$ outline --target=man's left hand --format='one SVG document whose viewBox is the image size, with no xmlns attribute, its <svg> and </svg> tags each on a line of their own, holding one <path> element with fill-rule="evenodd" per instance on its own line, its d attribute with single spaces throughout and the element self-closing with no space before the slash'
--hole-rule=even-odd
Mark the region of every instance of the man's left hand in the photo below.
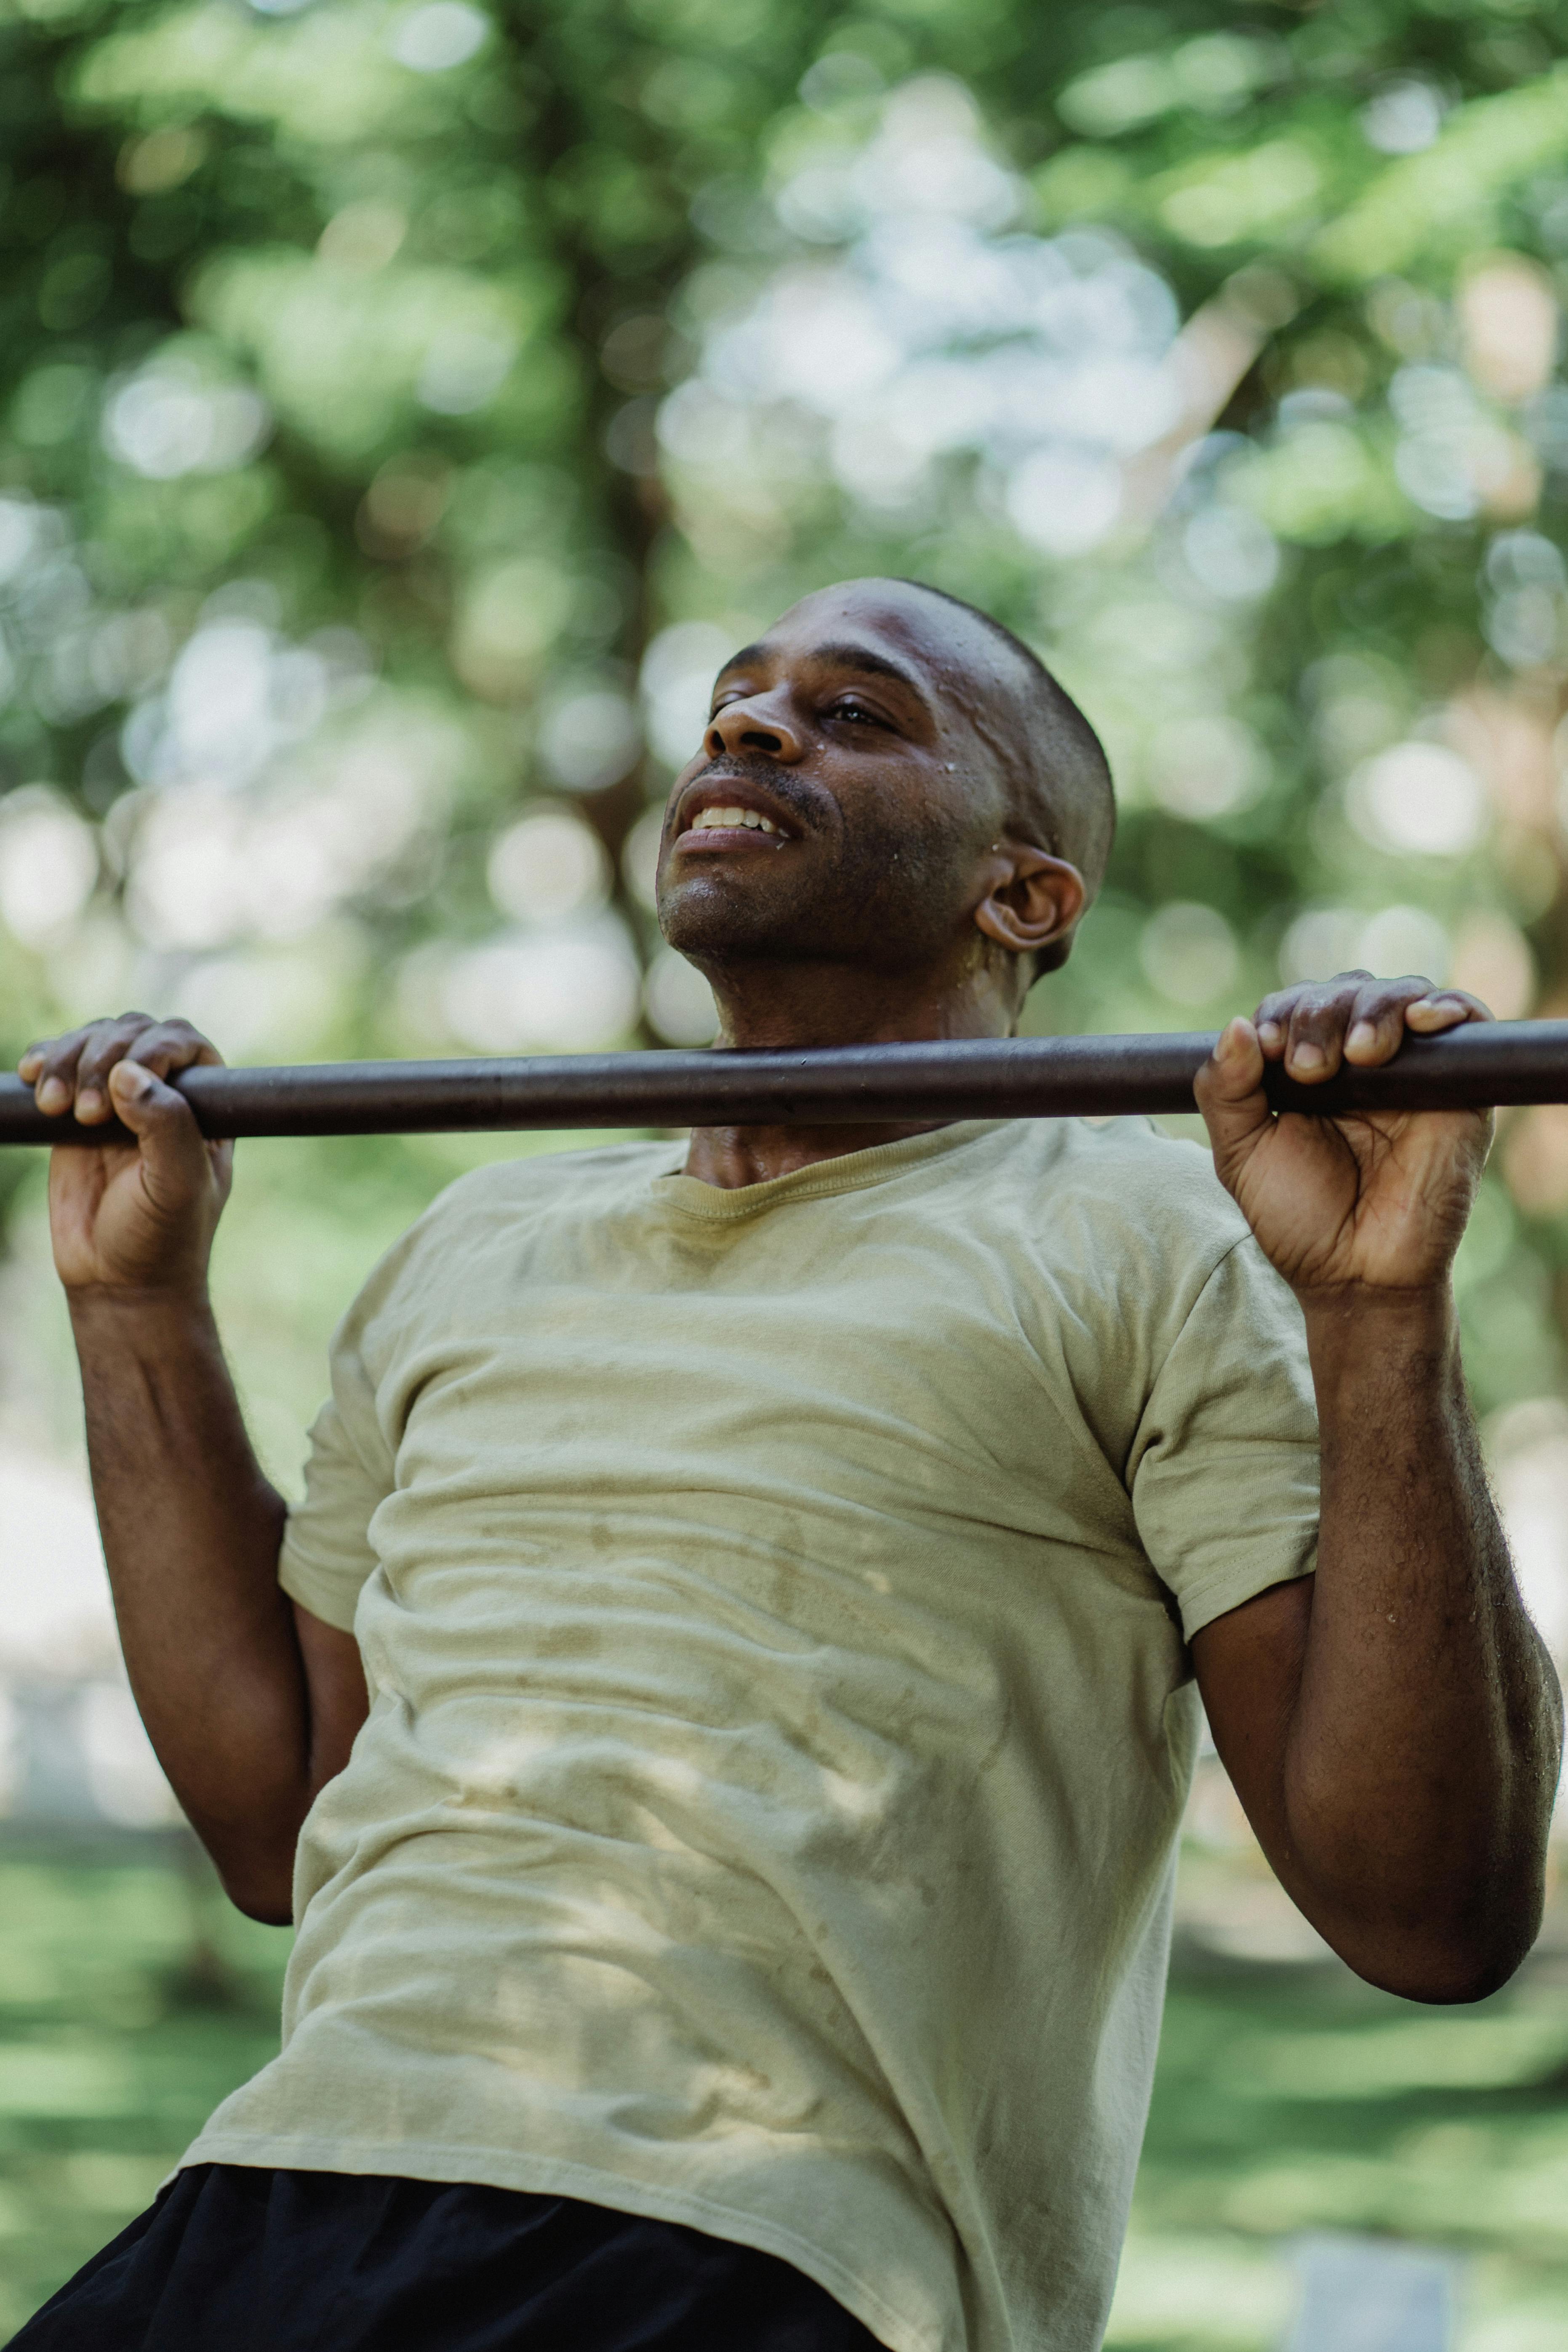
<svg viewBox="0 0 1568 2352">
<path fill-rule="evenodd" d="M 1367 1069 L 1390 1061 L 1408 1032 L 1426 1036 L 1492 1015 L 1475 997 L 1414 977 L 1385 981 L 1355 971 L 1277 992 L 1263 1000 L 1253 1021 L 1238 1018 L 1228 1024 L 1194 1085 L 1220 1179 L 1237 1202 L 1267 1255 L 1300 1296 L 1360 1289 L 1414 1292 L 1443 1285 L 1468 1215 L 1491 1139 L 1489 1112 L 1358 1113 L 1335 1118 L 1273 1113 L 1263 1089 L 1265 1063 L 1283 1063 L 1289 1076 L 1306 1085 L 1323 1083 L 1345 1062 Z"/>
</svg>

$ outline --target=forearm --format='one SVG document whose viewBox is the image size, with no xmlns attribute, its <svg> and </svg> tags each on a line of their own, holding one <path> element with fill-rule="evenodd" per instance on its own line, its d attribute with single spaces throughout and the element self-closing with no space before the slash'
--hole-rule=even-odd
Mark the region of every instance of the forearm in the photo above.
<svg viewBox="0 0 1568 2352">
<path fill-rule="evenodd" d="M 1550 1663 L 1519 1599 L 1462 1379 L 1453 1307 L 1447 1293 L 1390 1293 L 1309 1303 L 1307 1326 L 1320 1412 L 1323 1483 L 1320 1559 L 1301 1674 L 1284 1756 L 1282 1830 L 1292 1889 L 1363 1971 L 1394 1984 L 1412 1967 L 1427 1997 L 1439 1997 L 1451 1969 L 1454 1998 L 1517 1965 L 1539 1923 L 1544 1844 L 1561 1753 L 1561 1698 Z"/>
<path fill-rule="evenodd" d="M 90 1468 L 127 1671 L 150 1738 L 175 1792 L 239 1905 L 268 1916 L 286 1915 L 288 1874 L 299 1825 L 314 1792 L 308 1690 L 289 1603 L 276 1579 L 285 1507 L 257 1464 L 206 1300 L 147 1291 L 73 1293 L 72 1319 L 81 1367 Z"/>
</svg>

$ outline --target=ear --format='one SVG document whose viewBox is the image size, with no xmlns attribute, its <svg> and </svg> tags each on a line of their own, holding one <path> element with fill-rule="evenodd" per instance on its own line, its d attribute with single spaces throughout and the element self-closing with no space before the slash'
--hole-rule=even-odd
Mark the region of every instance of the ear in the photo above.
<svg viewBox="0 0 1568 2352">
<path fill-rule="evenodd" d="M 973 910 L 973 920 L 984 936 L 1014 954 L 1033 956 L 1037 971 L 1052 970 L 1066 961 L 1075 928 L 1085 910 L 1089 894 L 1083 876 L 1073 865 L 1030 845 L 1003 838 L 997 842 L 988 860 L 987 891 Z"/>
</svg>

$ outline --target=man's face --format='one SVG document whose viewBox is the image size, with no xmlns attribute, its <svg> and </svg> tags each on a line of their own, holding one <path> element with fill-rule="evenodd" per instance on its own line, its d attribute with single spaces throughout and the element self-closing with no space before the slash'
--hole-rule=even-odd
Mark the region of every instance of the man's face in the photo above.
<svg viewBox="0 0 1568 2352">
<path fill-rule="evenodd" d="M 1019 686 L 1008 651 L 965 614 L 897 582 L 860 582 L 807 597 L 720 672 L 702 746 L 676 780 L 667 811 L 658 870 L 659 924 L 670 944 L 705 968 L 753 960 L 834 961 L 893 971 L 930 965 L 968 931 L 981 858 L 1007 822 L 1003 776 L 1008 728 L 1019 725 Z"/>
</svg>

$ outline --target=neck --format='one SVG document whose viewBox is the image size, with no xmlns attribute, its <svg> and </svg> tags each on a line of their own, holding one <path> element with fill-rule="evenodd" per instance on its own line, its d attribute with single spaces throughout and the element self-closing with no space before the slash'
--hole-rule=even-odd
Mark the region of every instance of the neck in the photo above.
<svg viewBox="0 0 1568 2352">
<path fill-rule="evenodd" d="M 862 970 L 795 966 L 769 970 L 749 967 L 742 973 L 710 972 L 721 1010 L 720 1048 L 813 1047 L 994 1036 L 1010 1034 L 1016 1015 L 984 969 L 969 971 L 956 986 L 950 975 L 868 974 Z M 829 1126 L 707 1127 L 693 1129 L 684 1172 L 721 1189 L 736 1189 L 795 1171 L 814 1163 L 931 1130 L 952 1122 L 933 1121 Z"/>
</svg>

